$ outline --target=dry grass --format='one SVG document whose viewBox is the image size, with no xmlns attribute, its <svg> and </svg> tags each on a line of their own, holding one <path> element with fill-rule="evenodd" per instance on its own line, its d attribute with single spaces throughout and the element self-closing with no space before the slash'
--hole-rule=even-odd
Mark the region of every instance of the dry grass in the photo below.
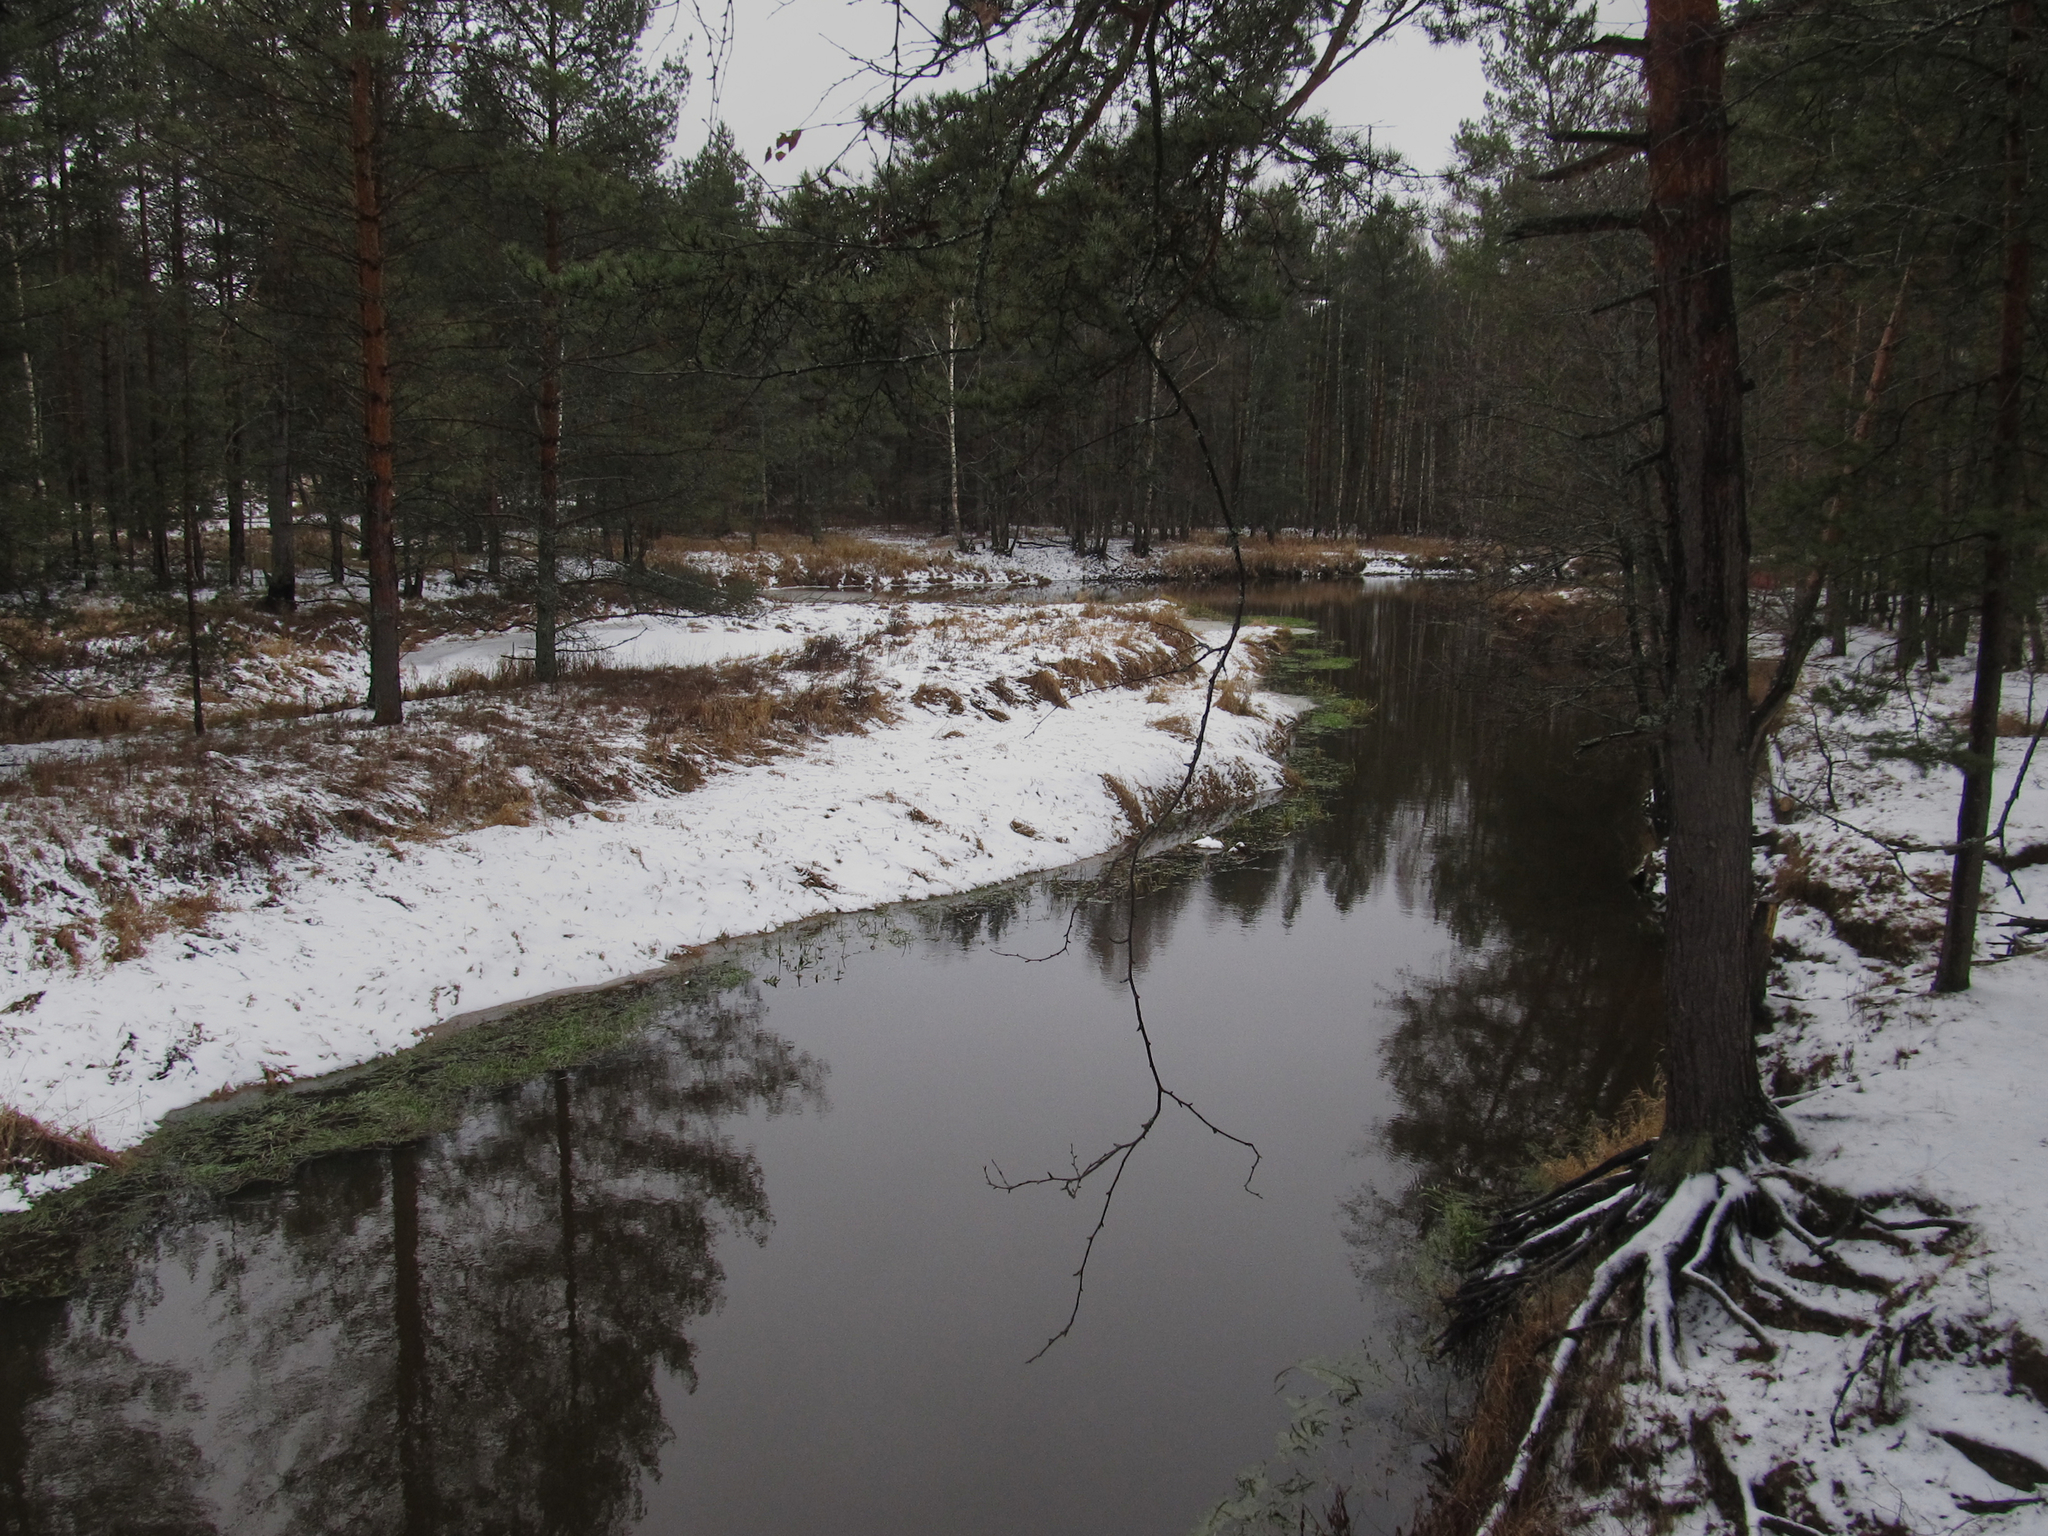
<svg viewBox="0 0 2048 1536">
<path fill-rule="evenodd" d="M 1450 1477 L 1416 1526 L 1416 1536 L 1468 1536 L 1489 1509 L 1531 1419 L 1554 1348 L 1572 1311 L 1584 1296 L 1591 1263 L 1524 1298 L 1495 1335 L 1471 1409 L 1450 1462 Z M 1571 1459 L 1558 1469 L 1587 1491 L 1609 1487 L 1633 1453 L 1626 1441 L 1620 1389 L 1630 1358 L 1619 1334 L 1585 1348 L 1572 1383 L 1573 1414 L 1555 1414 L 1552 1424 L 1571 1427 Z M 1662 1085 L 1632 1092 L 1613 1116 L 1593 1120 L 1539 1161 L 1530 1182 L 1545 1189 L 1558 1187 L 1662 1132 L 1665 1109 Z M 1538 1493 L 1509 1514 L 1499 1530 L 1541 1536 L 1561 1531 L 1558 1514 Z"/>
<path fill-rule="evenodd" d="M 1157 830 L 1208 824 L 1256 799 L 1263 788 L 1255 771 L 1244 763 L 1235 763 L 1223 768 L 1208 763 L 1200 766 L 1184 793 L 1175 801 L 1180 780 L 1137 792 L 1118 775 L 1100 775 L 1105 789 L 1117 803 L 1131 835 Z"/>
<path fill-rule="evenodd" d="M 168 723 L 162 714 L 125 697 L 98 699 L 58 693 L 0 700 L 0 742 L 31 743 L 65 739 L 98 738 L 120 735 Z"/>
<path fill-rule="evenodd" d="M 182 603 L 165 594 L 139 592 L 32 612 L 0 612 L 0 742 L 111 738 L 189 723 L 190 658 Z M 213 598 L 202 606 L 201 691 L 211 726 L 306 717 L 359 703 L 357 669 L 363 646 L 363 613 L 355 599 L 303 580 L 299 608 L 274 614 L 236 593 Z M 529 621 L 527 609 L 493 592 L 478 591 L 406 603 L 400 643 L 406 650 L 449 634 L 503 631 Z M 435 696 L 495 686 L 516 686 L 527 679 L 478 673 L 445 681 L 430 692 Z M 571 605 L 564 622 L 595 614 L 596 596 L 584 596 L 587 613 Z"/>
<path fill-rule="evenodd" d="M 2030 737 L 2041 727 L 2042 722 L 2029 720 L 2024 711 L 2008 710 L 2001 713 L 1997 727 L 1997 734 L 2001 737 L 2013 738 Z"/>
<path fill-rule="evenodd" d="M 1909 885 L 1895 861 L 1875 855 L 1841 854 L 1824 870 L 1817 868 L 1803 842 L 1795 835 L 1784 837 L 1774 888 L 1780 901 L 1805 905 L 1824 914 L 1837 935 L 1864 957 L 1898 965 L 1909 964 L 1926 953 L 1940 936 L 1941 926 L 1929 901 Z M 1947 874 L 1935 872 L 1923 877 L 1923 885 L 1945 895 Z"/>
<path fill-rule="evenodd" d="M 86 1129 L 59 1130 L 7 1106 L 0 1105 L 0 1171 L 18 1174 L 38 1173 L 65 1167 L 118 1165 L 121 1156 L 103 1145 Z"/>
<path fill-rule="evenodd" d="M 1485 1516 L 1519 1448 L 1521 1439 L 1534 1413 L 1553 1345 L 1585 1290 L 1584 1273 L 1555 1280 L 1524 1299 L 1498 1333 L 1450 1462 L 1449 1479 L 1417 1520 L 1414 1536 L 1468 1536 Z M 1553 1512 L 1533 1498 L 1511 1512 L 1497 1529 L 1509 1536 L 1549 1536 L 1562 1530 Z"/>
<path fill-rule="evenodd" d="M 743 535 L 723 539 L 661 538 L 649 548 L 647 564 L 670 573 L 701 572 L 714 565 L 757 586 L 865 590 L 907 587 L 916 580 L 932 586 L 981 585 L 986 580 L 976 568 L 963 564 L 951 542 L 911 543 L 879 540 L 852 533 L 827 533 L 817 540 L 788 533 L 762 533 L 756 549 Z"/>
<path fill-rule="evenodd" d="M 952 715 L 962 715 L 967 707 L 960 694 L 951 688 L 926 683 L 920 685 L 911 696 L 911 704 L 922 708 L 935 709 L 942 708 Z"/>
<path fill-rule="evenodd" d="M 0 917 L 62 889 L 64 915 L 36 931 L 45 964 L 134 959 L 166 932 L 198 930 L 222 906 L 217 886 L 279 875 L 284 861 L 309 854 L 330 837 L 382 842 L 402 858 L 402 843 L 586 812 L 645 794 L 688 791 L 725 766 L 771 759 L 817 737 L 858 732 L 896 717 L 856 655 L 844 669 L 785 670 L 766 660 L 693 668 L 624 669 L 582 664 L 554 688 L 536 688 L 501 670 L 483 689 L 413 707 L 404 726 L 384 731 L 345 718 L 244 725 L 197 740 L 181 734 L 131 736 L 91 756 L 40 759 L 0 778 Z"/>
<path fill-rule="evenodd" d="M 197 931 L 224 906 L 215 890 L 176 893 L 154 901 L 143 901 L 130 891 L 118 891 L 107 902 L 100 925 L 107 942 L 107 958 L 118 961 L 140 957 L 154 938 L 170 930 Z"/>
<path fill-rule="evenodd" d="M 860 732 L 897 716 L 871 665 L 876 651 L 915 645 L 945 661 L 952 650 L 1015 657 L 1007 671 L 968 687 L 924 681 L 908 699 L 918 709 L 1010 719 L 1008 711 L 1112 688 L 1184 688 L 1199 677 L 1199 642 L 1166 604 L 1141 604 L 1043 613 L 1022 624 L 1015 610 L 957 612 L 919 623 L 901 615 L 858 646 L 832 636 L 811 641 L 796 657 L 689 668 L 621 669 L 599 657 L 569 658 L 556 686 L 533 685 L 530 664 L 509 662 L 446 682 L 435 697 L 414 697 L 403 727 L 374 729 L 353 716 L 278 709 L 279 718 L 227 721 L 196 740 L 182 730 L 130 731 L 91 753 L 44 756 L 0 776 L 0 917 L 32 922 L 39 962 L 58 967 L 137 957 L 170 932 L 199 930 L 236 886 L 277 889 L 289 865 L 334 839 L 379 842 L 403 858 L 405 843 L 583 813 L 651 794 L 686 793 L 726 767 L 767 761 L 820 737 Z M 1207 770 L 1180 811 L 1198 816 L 1257 791 Z M 1131 802 L 1132 826 L 1155 824 L 1165 807 Z M 280 633 L 271 640 L 287 651 L 298 642 Z"/>
<path fill-rule="evenodd" d="M 1543 1188 L 1554 1188 L 1575 1179 L 1617 1155 L 1661 1134 L 1666 1110 L 1661 1082 L 1652 1091 L 1638 1089 L 1632 1092 L 1612 1118 L 1595 1120 L 1575 1135 L 1565 1140 L 1537 1165 Z"/>
<path fill-rule="evenodd" d="M 1390 536 L 1369 541 L 1341 537 L 1314 538 L 1298 534 L 1282 534 L 1270 540 L 1257 534 L 1243 538 L 1240 545 L 1247 577 L 1252 581 L 1355 579 L 1375 556 L 1402 555 L 1426 565 L 1456 564 L 1456 546 L 1449 541 Z M 1168 549 L 1161 562 L 1162 573 L 1168 581 L 1191 582 L 1236 581 L 1238 568 L 1221 534 L 1201 534 L 1191 541 Z"/>
</svg>

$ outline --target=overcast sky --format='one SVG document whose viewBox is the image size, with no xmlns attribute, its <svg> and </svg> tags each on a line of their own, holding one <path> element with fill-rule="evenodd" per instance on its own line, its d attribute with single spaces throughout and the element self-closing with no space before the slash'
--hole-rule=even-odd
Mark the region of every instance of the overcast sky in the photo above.
<svg viewBox="0 0 2048 1536">
<path fill-rule="evenodd" d="M 687 58 L 694 79 L 684 109 L 680 149 L 690 154 L 703 144 L 710 121 L 723 119 L 757 168 L 780 134 L 801 128 L 804 135 L 794 155 L 763 169 L 777 183 L 830 162 L 847 149 L 855 107 L 874 90 L 873 77 L 861 75 L 859 59 L 889 56 L 896 11 L 886 0 L 732 0 L 729 30 L 724 0 L 672 0 L 656 21 L 654 52 Z M 1420 171 L 1442 170 L 1458 123 L 1479 112 L 1484 86 L 1474 46 L 1433 46 L 1419 30 L 1391 36 L 1341 72 L 1316 97 L 1318 109 L 1339 124 L 1372 129 L 1376 141 L 1396 148 Z M 904 38 L 905 56 L 913 55 L 916 38 Z M 931 11 L 929 0 L 914 8 Z"/>
</svg>

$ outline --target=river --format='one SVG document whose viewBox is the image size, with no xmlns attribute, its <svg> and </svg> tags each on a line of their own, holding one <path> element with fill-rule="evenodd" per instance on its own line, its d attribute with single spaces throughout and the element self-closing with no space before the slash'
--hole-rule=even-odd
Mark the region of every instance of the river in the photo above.
<svg viewBox="0 0 2048 1536">
<path fill-rule="evenodd" d="M 1375 707 L 1362 725 L 1319 738 L 1338 778 L 1326 809 L 1253 851 L 1175 863 L 1130 916 L 1138 981 L 1164 1079 L 1239 1145 L 1171 1105 L 1121 1176 L 1070 1333 L 1031 1361 L 1067 1318 L 1104 1185 L 998 1192 L 990 1181 L 1069 1169 L 1134 1133 L 1154 1101 L 1123 978 L 1126 913 L 1080 871 L 954 900 L 812 923 L 732 950 L 747 975 L 711 998 L 677 996 L 626 1050 L 479 1102 L 460 1128 L 414 1146 L 326 1159 L 289 1183 L 187 1212 L 86 1298 L 0 1314 L 0 1528 L 30 1532 L 612 1532 L 1179 1536 L 1272 1450 L 1301 1359 L 1372 1361 L 1345 1476 L 1357 1530 L 1393 1530 L 1423 1488 L 1428 1419 L 1451 1386 L 1416 1353 L 1409 1211 L 1425 1185 L 1467 1185 L 1530 1163 L 1532 1149 L 1650 1081 L 1658 1036 L 1656 945 L 1625 876 L 1640 854 L 1637 779 L 1625 763 L 1570 752 L 1584 724 L 1493 707 L 1479 633 L 1439 588 L 1344 585 L 1261 591 L 1254 609 L 1303 617 L 1348 665 L 1317 676 Z"/>
</svg>

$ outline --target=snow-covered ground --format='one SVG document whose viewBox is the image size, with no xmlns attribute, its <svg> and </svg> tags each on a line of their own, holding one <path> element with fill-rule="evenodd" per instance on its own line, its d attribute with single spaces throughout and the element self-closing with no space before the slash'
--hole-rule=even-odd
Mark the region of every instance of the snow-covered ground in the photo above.
<svg viewBox="0 0 2048 1536">
<path fill-rule="evenodd" d="M 1846 658 L 1819 661 L 1779 736 L 1759 821 L 1781 837 L 1769 869 L 1781 895 L 1766 1063 L 1781 1094 L 1804 1092 L 1786 1111 L 1806 1150 L 1779 1188 L 1788 1198 L 1807 1179 L 1902 1227 L 1952 1214 L 1968 1227 L 1849 1232 L 1821 1260 L 1789 1232 L 1752 1246 L 1797 1303 L 1757 1296 L 1776 1352 L 1770 1357 L 1705 1293 L 1682 1299 L 1682 1368 L 1675 1382 L 1626 1385 L 1625 1456 L 1642 1474 L 1590 1498 L 1554 1477 L 1567 1529 L 1708 1531 L 1740 1517 L 1751 1531 L 2048 1532 L 2048 1123 L 2038 1066 L 2048 1045 L 2048 954 L 2007 918 L 2048 918 L 2048 751 L 2037 752 L 2021 777 L 2030 739 L 2016 734 L 2000 740 L 1995 818 L 2018 788 L 1997 854 L 2013 868 L 1988 870 L 1974 985 L 1965 995 L 1930 993 L 1960 778 L 1950 766 L 1914 767 L 1912 745 L 1953 742 L 1969 699 L 1970 667 L 1897 679 L 1884 637 L 1861 635 Z M 2014 716 L 2039 721 L 2048 681 L 2010 674 L 2005 705 Z M 1850 1214 L 1837 1205 L 1822 1235 Z"/>
<path fill-rule="evenodd" d="M 948 539 L 864 529 L 858 536 L 826 534 L 820 542 L 781 537 L 754 549 L 738 534 L 722 541 L 663 541 L 653 558 L 663 566 L 683 566 L 717 579 L 741 578 L 766 588 L 813 588 L 916 592 L 1019 589 L 1235 579 L 1222 544 L 1208 541 L 1156 545 L 1139 555 L 1128 538 L 1104 539 L 1097 552 L 1078 553 L 1058 529 L 1020 529 L 1009 549 L 999 554 L 984 541 L 965 551 Z M 1322 538 L 1286 529 L 1278 544 L 1248 535 L 1245 546 L 1255 579 L 1319 574 L 1376 579 L 1462 574 L 1463 566 L 1390 548 L 1365 547 L 1352 538 Z"/>
<path fill-rule="evenodd" d="M 474 1010 L 644 971 L 689 947 L 827 912 L 968 889 L 1100 854 L 1130 834 L 1126 811 L 1180 782 L 1203 672 L 1147 676 L 1172 661 L 1179 614 L 1169 606 L 838 604 L 776 607 L 759 617 L 595 625 L 633 665 L 672 665 L 794 651 L 824 636 L 886 701 L 886 722 L 710 774 L 687 792 L 650 781 L 579 811 L 444 835 L 323 837 L 307 853 L 215 886 L 199 922 L 168 927 L 127 960 L 76 936 L 92 932 L 84 868 L 119 869 L 136 881 L 133 828 L 108 828 L 74 805 L 40 805 L 41 842 L 25 846 L 33 794 L 7 797 L 10 896 L 0 926 L 0 1101 L 55 1126 L 88 1130 L 115 1147 L 133 1144 L 168 1110 L 268 1074 L 321 1074 L 409 1044 L 434 1024 Z M 1301 702 L 1235 691 L 1210 720 L 1201 793 L 1209 804 L 1247 801 L 1280 789 L 1285 732 Z M 517 637 L 493 636 L 433 645 L 405 659 L 416 680 L 483 668 Z M 258 798 L 304 792 L 302 759 L 253 756 L 232 792 Z M 427 732 L 460 698 L 413 705 L 405 731 Z M 1254 656 L 1242 643 L 1229 659 L 1230 676 L 1248 685 Z M 1081 671 L 1121 662 L 1122 679 L 1091 687 Z M 621 758 L 646 750 L 622 737 Z"/>
</svg>

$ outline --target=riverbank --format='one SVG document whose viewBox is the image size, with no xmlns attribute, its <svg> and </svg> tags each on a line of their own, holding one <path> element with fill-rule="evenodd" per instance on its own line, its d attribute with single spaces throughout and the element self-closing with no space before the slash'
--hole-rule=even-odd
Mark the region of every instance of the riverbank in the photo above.
<svg viewBox="0 0 2048 1536">
<path fill-rule="evenodd" d="M 1236 583 L 1239 563 L 1221 534 L 1205 530 L 1183 540 L 1140 548 L 1127 538 L 1108 538 L 1082 552 L 1055 529 L 1021 529 L 1001 551 L 971 538 L 966 549 L 949 538 L 870 532 L 827 533 L 815 539 L 791 534 L 660 540 L 648 554 L 649 566 L 675 574 L 722 581 L 741 580 L 758 587 L 887 592 L 991 591 L 1093 583 L 1131 586 Z M 1240 542 L 1244 574 L 1252 582 L 1470 575 L 1481 553 L 1449 540 L 1398 535 L 1372 538 L 1287 532 L 1245 534 Z"/>
<path fill-rule="evenodd" d="M 14 766 L 0 808 L 4 832 L 0 1104 L 113 1151 L 135 1144 L 169 1110 L 222 1091 L 331 1072 L 400 1049 L 463 1014 L 646 971 L 704 944 L 812 915 L 970 889 L 1105 852 L 1156 813 L 1184 774 L 1219 627 L 1187 624 L 1169 604 L 971 605 L 779 605 L 761 615 L 705 619 L 635 619 L 557 689 L 536 688 L 500 662 L 516 635 L 448 636 L 406 658 L 412 686 L 449 692 L 410 704 L 406 726 L 377 732 L 359 712 L 238 725 L 197 743 L 137 736 L 85 751 L 37 753 Z M 1277 791 L 1294 703 L 1252 691 L 1259 654 L 1274 632 L 1252 630 L 1232 652 L 1185 812 L 1198 819 Z M 14 1205 L 78 1177 L 61 1169 L 13 1180 Z"/>
<path fill-rule="evenodd" d="M 1536 1495 L 1499 1526 L 1520 1531 L 2048 1531 L 2048 1107 L 2034 1085 L 2048 988 L 2048 753 L 2035 750 L 2048 679 L 2011 673 L 1996 791 L 2004 835 L 1994 841 L 1972 990 L 1962 995 L 1931 994 L 1959 779 L 1943 759 L 1957 750 L 1970 687 L 1967 658 L 1938 673 L 1895 671 L 1889 638 L 1865 633 L 1844 657 L 1816 661 L 1777 734 L 1756 823 L 1771 834 L 1759 873 L 1779 902 L 1763 1046 L 1766 1075 L 1804 1149 L 1767 1183 L 1817 1238 L 1813 1247 L 1785 1228 L 1750 1242 L 1756 1271 L 1723 1277 L 1757 1328 L 1754 1333 L 1703 1288 L 1678 1300 L 1682 1342 L 1660 1380 L 1645 1377 L 1632 1327 L 1586 1349 L 1568 1380 Z M 1484 1520 L 1573 1294 L 1535 1297 L 1504 1335 L 1465 1444 L 1461 1477 L 1425 1529 L 1469 1532 Z"/>
</svg>

